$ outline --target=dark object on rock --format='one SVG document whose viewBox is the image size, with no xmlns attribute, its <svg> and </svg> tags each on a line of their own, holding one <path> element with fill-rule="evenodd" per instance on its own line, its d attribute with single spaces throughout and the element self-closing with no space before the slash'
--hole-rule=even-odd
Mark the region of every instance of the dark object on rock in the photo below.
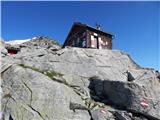
<svg viewBox="0 0 160 120">
<path fill-rule="evenodd" d="M 129 71 L 125 72 L 127 73 L 127 81 L 130 81 L 131 82 L 135 80 L 135 79 Z"/>
<path fill-rule="evenodd" d="M 12 55 L 12 54 L 16 54 L 20 51 L 20 47 L 16 46 L 7 45 L 6 48 L 8 52 L 8 53 Z"/>
<path fill-rule="evenodd" d="M 160 74 L 156 76 L 158 77 L 156 78 L 160 79 Z"/>
<path fill-rule="evenodd" d="M 9 119 L 9 120 L 13 120 L 12 116 L 10 114 Z"/>
</svg>

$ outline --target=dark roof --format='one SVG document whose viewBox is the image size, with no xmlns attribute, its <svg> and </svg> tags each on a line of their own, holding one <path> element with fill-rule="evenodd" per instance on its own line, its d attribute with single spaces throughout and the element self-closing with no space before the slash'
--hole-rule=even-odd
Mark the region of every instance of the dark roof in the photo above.
<svg viewBox="0 0 160 120">
<path fill-rule="evenodd" d="M 73 27 L 74 28 L 76 26 L 81 26 L 85 27 L 90 30 L 100 33 L 105 34 L 103 35 L 107 35 L 114 36 L 110 33 L 108 33 L 101 30 L 95 28 L 86 24 L 83 24 L 79 22 L 75 22 L 72 27 L 71 29 L 71 31 Z"/>
</svg>

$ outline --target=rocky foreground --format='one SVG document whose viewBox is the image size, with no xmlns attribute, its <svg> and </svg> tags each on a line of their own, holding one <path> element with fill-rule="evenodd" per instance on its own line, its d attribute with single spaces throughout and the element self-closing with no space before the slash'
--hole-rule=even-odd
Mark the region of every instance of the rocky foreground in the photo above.
<svg viewBox="0 0 160 120">
<path fill-rule="evenodd" d="M 2 106 L 1 119 L 4 120 L 160 120 L 160 73 L 152 69 L 142 68 L 133 61 L 127 54 L 117 50 L 100 50 L 92 49 L 68 48 L 60 49 L 60 46 L 56 45 L 47 47 L 48 44 L 42 45 L 33 41 L 19 46 L 21 51 L 14 55 L 9 55 L 4 44 L 1 49 L 2 59 L 1 77 L 2 94 L 1 98 Z M 38 42 L 43 42 L 43 38 Z"/>
</svg>

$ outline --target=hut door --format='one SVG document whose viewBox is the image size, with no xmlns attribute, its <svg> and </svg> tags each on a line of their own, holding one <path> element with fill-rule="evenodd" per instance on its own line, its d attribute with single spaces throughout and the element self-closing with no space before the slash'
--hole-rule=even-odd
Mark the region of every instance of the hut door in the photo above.
<svg viewBox="0 0 160 120">
<path fill-rule="evenodd" d="M 99 46 L 98 37 L 94 36 L 91 36 L 91 47 L 93 48 L 97 48 L 98 50 Z"/>
<path fill-rule="evenodd" d="M 98 37 L 93 36 L 95 37 L 94 38 L 95 48 L 97 48 L 98 50 L 99 46 Z"/>
</svg>

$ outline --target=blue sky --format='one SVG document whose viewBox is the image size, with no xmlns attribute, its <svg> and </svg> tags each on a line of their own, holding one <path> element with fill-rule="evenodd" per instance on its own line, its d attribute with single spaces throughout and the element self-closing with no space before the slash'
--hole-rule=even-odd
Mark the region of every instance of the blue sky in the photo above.
<svg viewBox="0 0 160 120">
<path fill-rule="evenodd" d="M 115 35 L 115 39 L 113 41 L 113 48 L 122 50 L 130 54 L 133 59 L 139 64 L 144 67 L 151 67 L 160 70 L 160 23 L 160 2 L 113 2 L 79 2 L 57 2 L 53 1 L 47 2 L 39 2 L 31 1 L 29 2 L 2 2 L 2 38 L 6 40 L 20 39 L 24 39 L 31 38 L 38 35 L 45 35 L 50 37 L 58 41 L 62 44 L 64 41 L 69 31 L 72 24 L 77 21 L 88 24 L 94 27 L 96 22 L 100 23 L 104 31 L 109 32 Z"/>
</svg>

